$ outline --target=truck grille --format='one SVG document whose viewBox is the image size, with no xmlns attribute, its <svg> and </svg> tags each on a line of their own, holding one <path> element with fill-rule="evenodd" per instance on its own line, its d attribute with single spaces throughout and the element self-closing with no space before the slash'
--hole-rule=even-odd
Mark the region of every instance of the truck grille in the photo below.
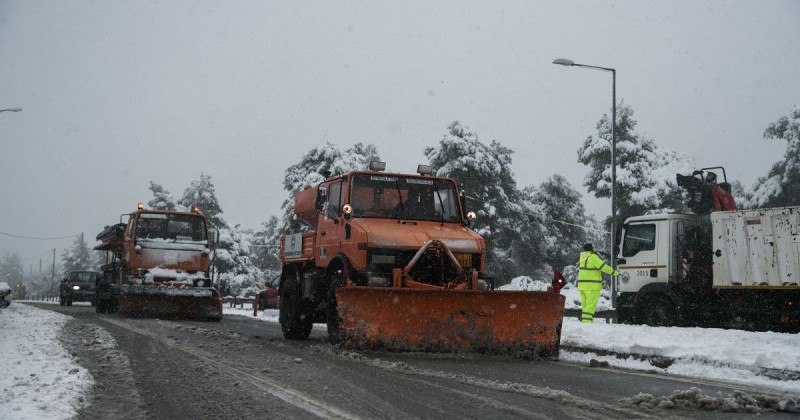
<svg viewBox="0 0 800 420">
<path fill-rule="evenodd" d="M 416 254 L 417 250 L 384 250 L 368 249 L 367 271 L 375 275 L 391 276 L 392 268 L 404 268 Z M 448 263 L 443 266 L 434 255 L 424 255 L 417 263 L 411 272 L 411 276 L 415 279 L 426 283 L 439 285 L 444 281 L 452 279 L 455 275 L 455 271 Z M 461 254 L 453 253 L 459 261 L 469 261 L 471 265 L 462 268 L 468 270 L 479 270 L 481 255 L 476 253 Z"/>
</svg>

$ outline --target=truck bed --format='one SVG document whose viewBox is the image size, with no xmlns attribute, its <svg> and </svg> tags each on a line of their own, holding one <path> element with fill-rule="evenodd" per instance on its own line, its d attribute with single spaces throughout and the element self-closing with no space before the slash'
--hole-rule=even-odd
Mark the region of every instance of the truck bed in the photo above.
<svg viewBox="0 0 800 420">
<path fill-rule="evenodd" d="M 800 289 L 800 207 L 777 208 L 721 212 L 715 212 L 711 214 L 712 229 L 713 237 L 712 241 L 714 257 L 714 288 L 749 288 Z"/>
</svg>

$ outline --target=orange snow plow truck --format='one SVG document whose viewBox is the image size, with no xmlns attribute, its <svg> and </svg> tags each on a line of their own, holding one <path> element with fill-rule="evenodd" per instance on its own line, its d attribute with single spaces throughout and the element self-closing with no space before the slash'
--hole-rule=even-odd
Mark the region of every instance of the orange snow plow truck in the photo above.
<svg viewBox="0 0 800 420">
<path fill-rule="evenodd" d="M 280 324 L 286 339 L 307 339 L 315 322 L 326 322 L 330 341 L 350 348 L 406 351 L 503 353 L 526 357 L 554 357 L 558 353 L 565 297 L 552 292 L 508 291 L 490 290 L 484 275 L 486 251 L 483 238 L 467 227 L 476 214 L 466 212 L 455 180 L 432 176 L 431 167 L 420 165 L 415 175 L 384 173 L 385 162 L 372 162 L 368 171 L 357 171 L 331 177 L 316 187 L 297 192 L 294 201 L 296 215 L 311 226 L 312 231 L 286 235 L 281 238 Z"/>
<path fill-rule="evenodd" d="M 121 216 L 120 223 L 106 228 L 95 238 L 101 243 L 93 249 L 107 252 L 107 263 L 103 265 L 103 276 L 98 278 L 95 296 L 96 313 L 119 313 L 132 316 L 157 317 L 178 317 L 220 321 L 222 314 L 222 300 L 219 292 L 213 285 L 209 275 L 210 245 L 206 218 L 196 207 L 190 212 L 146 210 L 140 202 L 137 211 Z M 122 219 L 127 216 L 128 221 L 123 224 Z"/>
</svg>

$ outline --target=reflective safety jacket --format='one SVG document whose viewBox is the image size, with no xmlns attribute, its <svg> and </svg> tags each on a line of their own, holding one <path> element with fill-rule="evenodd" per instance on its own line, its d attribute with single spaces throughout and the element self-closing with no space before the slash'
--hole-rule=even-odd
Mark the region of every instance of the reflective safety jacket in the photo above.
<svg viewBox="0 0 800 420">
<path fill-rule="evenodd" d="M 602 290 L 602 273 L 620 275 L 612 267 L 608 265 L 595 253 L 590 251 L 581 252 L 579 260 L 578 285 L 579 290 Z"/>
</svg>

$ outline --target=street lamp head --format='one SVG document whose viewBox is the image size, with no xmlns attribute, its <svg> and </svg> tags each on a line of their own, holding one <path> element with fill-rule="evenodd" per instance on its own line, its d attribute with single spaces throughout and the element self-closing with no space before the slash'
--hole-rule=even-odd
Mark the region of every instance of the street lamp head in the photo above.
<svg viewBox="0 0 800 420">
<path fill-rule="evenodd" d="M 574 64 L 575 63 L 571 60 L 563 58 L 558 58 L 552 61 L 554 62 L 551 63 L 565 66 L 573 66 Z"/>
</svg>

